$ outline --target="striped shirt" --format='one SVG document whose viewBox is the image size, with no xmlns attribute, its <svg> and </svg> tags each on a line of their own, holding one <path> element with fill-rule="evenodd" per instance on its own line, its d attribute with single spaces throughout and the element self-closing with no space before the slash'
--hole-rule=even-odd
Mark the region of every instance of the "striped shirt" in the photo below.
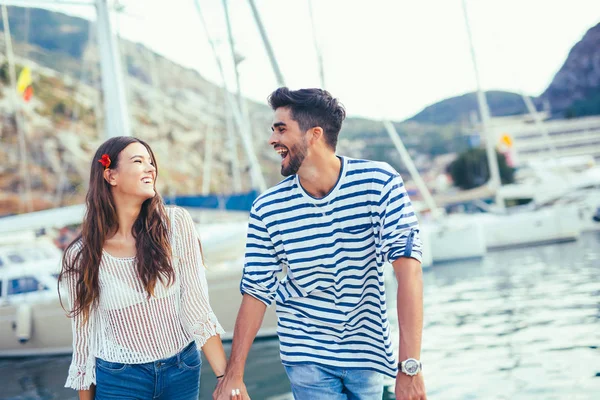
<svg viewBox="0 0 600 400">
<path fill-rule="evenodd" d="M 386 163 L 340 157 L 342 166 L 338 180 L 331 192 L 323 198 L 314 198 L 302 188 L 297 175 L 290 176 L 257 198 L 250 212 L 245 262 L 240 288 L 242 293 L 249 294 L 269 306 L 275 300 L 282 363 L 288 365 L 312 363 L 344 368 L 371 369 L 395 378 L 397 371 L 397 364 L 391 340 L 386 308 L 383 267 L 386 262 L 392 262 L 401 257 L 411 257 L 421 261 L 421 246 L 417 219 L 399 174 Z M 277 274 L 285 269 L 285 276 L 280 280 Z"/>
</svg>

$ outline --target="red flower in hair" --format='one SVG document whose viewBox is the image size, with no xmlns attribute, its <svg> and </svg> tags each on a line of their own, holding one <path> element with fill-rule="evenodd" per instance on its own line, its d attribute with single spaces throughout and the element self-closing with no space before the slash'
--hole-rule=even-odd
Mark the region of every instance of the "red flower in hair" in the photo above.
<svg viewBox="0 0 600 400">
<path fill-rule="evenodd" d="M 103 154 L 101 158 L 97 161 L 99 162 L 107 169 L 109 168 L 111 164 L 111 160 L 108 154 Z"/>
</svg>

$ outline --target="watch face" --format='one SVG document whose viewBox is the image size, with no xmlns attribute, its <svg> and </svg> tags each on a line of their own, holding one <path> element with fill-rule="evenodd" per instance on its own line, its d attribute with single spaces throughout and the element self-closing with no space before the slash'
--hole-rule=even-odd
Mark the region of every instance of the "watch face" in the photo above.
<svg viewBox="0 0 600 400">
<path fill-rule="evenodd" d="M 412 375 L 416 374 L 418 372 L 419 366 L 417 361 L 413 359 L 410 359 L 405 362 L 404 368 L 407 374 Z"/>
</svg>

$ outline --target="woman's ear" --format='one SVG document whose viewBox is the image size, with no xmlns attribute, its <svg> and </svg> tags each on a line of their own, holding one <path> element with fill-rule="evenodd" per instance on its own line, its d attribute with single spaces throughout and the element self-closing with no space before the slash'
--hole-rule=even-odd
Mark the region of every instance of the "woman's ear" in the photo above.
<svg viewBox="0 0 600 400">
<path fill-rule="evenodd" d="M 116 186 L 117 182 L 116 181 L 116 171 L 112 169 L 108 168 L 104 170 L 103 176 L 106 181 L 112 186 Z"/>
</svg>

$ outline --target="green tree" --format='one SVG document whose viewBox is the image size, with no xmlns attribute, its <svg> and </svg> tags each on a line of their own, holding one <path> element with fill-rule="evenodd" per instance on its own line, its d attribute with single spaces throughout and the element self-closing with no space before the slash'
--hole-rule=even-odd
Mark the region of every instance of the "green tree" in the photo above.
<svg viewBox="0 0 600 400">
<path fill-rule="evenodd" d="M 488 166 L 486 150 L 482 148 L 473 148 L 461 153 L 457 159 L 448 166 L 448 171 L 451 175 L 455 185 L 463 189 L 470 189 L 475 188 L 484 184 L 488 181 L 490 176 Z M 501 180 L 503 184 L 514 183 L 514 169 L 508 166 L 504 155 L 497 152 Z"/>
<path fill-rule="evenodd" d="M 60 101 L 58 102 L 57 102 L 53 108 L 53 114 L 57 114 L 65 116 L 67 112 L 67 108 L 64 102 Z"/>
<path fill-rule="evenodd" d="M 8 85 L 9 83 L 8 63 L 5 62 L 5 63 L 0 66 L 0 82 L 5 85 Z"/>
</svg>

